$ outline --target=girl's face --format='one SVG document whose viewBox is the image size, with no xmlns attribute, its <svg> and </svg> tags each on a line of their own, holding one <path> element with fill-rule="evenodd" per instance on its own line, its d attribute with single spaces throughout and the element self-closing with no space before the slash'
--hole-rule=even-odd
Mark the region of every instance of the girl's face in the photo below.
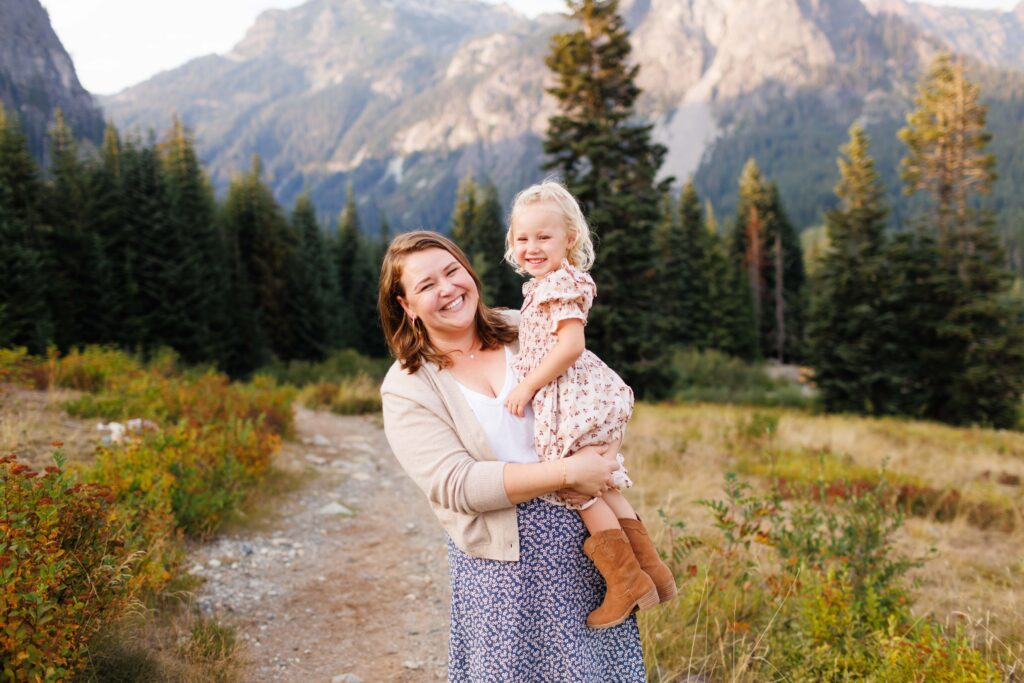
<svg viewBox="0 0 1024 683">
<path fill-rule="evenodd" d="M 520 209 L 513 215 L 512 225 L 516 263 L 533 277 L 540 278 L 559 268 L 573 244 L 573 237 L 565 226 L 564 217 L 557 205 L 547 202 L 539 202 Z"/>
<path fill-rule="evenodd" d="M 421 319 L 428 334 L 457 334 L 471 328 L 475 321 L 479 299 L 479 295 L 474 279 L 452 254 L 441 248 L 431 248 L 407 255 L 402 263 L 401 285 L 405 294 L 397 298 L 408 316 Z"/>
</svg>

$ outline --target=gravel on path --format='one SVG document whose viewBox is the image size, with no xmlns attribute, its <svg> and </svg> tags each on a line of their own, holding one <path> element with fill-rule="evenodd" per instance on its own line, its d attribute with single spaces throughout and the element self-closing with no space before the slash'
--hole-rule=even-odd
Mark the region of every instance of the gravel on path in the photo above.
<svg viewBox="0 0 1024 683">
<path fill-rule="evenodd" d="M 194 550 L 188 559 L 191 572 L 205 580 L 196 597 L 201 609 L 236 627 L 246 665 L 243 681 L 366 683 L 381 681 L 416 682 L 445 679 L 450 597 L 444 534 L 423 495 L 399 467 L 388 446 L 377 416 L 348 417 L 297 407 L 296 416 L 297 441 L 284 444 L 275 463 L 278 468 L 310 472 L 299 489 L 274 502 L 269 531 L 227 535 Z"/>
</svg>

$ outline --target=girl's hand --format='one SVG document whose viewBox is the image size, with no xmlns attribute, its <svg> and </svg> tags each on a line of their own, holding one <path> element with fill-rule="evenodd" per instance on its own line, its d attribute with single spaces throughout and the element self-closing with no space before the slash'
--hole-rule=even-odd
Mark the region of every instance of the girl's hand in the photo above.
<svg viewBox="0 0 1024 683">
<path fill-rule="evenodd" d="M 535 392 L 523 383 L 519 383 L 510 393 L 504 404 L 512 414 L 522 417 L 525 415 L 525 409 L 531 402 Z"/>
<path fill-rule="evenodd" d="M 566 482 L 568 487 L 589 498 L 602 495 L 612 487 L 612 473 L 619 468 L 619 464 L 614 460 L 604 457 L 608 449 L 608 445 L 584 447 L 565 459 L 566 467 Z"/>
</svg>

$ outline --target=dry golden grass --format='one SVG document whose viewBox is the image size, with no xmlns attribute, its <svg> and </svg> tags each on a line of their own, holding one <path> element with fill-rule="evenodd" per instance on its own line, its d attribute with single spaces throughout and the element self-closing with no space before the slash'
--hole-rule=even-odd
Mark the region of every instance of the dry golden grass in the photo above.
<svg viewBox="0 0 1024 683">
<path fill-rule="evenodd" d="M 958 489 L 966 499 L 991 501 L 1008 509 L 1020 520 L 1024 506 L 1024 479 L 1024 434 L 977 428 L 957 428 L 922 422 L 837 416 L 818 416 L 798 411 L 701 404 L 669 405 L 638 405 L 623 445 L 630 474 L 636 485 L 628 495 L 663 548 L 668 543 L 666 526 L 657 521 L 659 508 L 672 520 L 684 520 L 690 533 L 709 537 L 711 517 L 696 500 L 721 498 L 725 471 L 751 471 L 750 462 L 791 454 L 828 453 L 821 472 L 826 478 L 885 470 L 897 479 L 901 477 L 939 489 Z M 982 530 L 960 515 L 947 522 L 924 517 L 908 517 L 897 538 L 898 547 L 909 556 L 924 558 L 923 566 L 912 571 L 914 613 L 934 615 L 940 621 L 971 621 L 973 634 L 996 651 L 1001 643 L 1024 658 L 1024 523 L 1015 524 L 1012 531 Z M 727 652 L 703 652 L 693 629 L 716 629 L 722 625 L 700 623 L 699 605 L 681 603 L 642 615 L 641 624 L 649 638 L 673 639 L 671 624 L 688 623 L 686 641 L 678 643 L 691 674 L 702 672 L 717 681 L 729 669 L 729 680 L 745 680 L 740 664 L 723 665 Z M 744 432 L 755 414 L 778 417 L 774 434 L 757 437 Z M 741 477 L 766 491 L 768 479 L 748 474 Z M 668 681 L 687 674 L 685 670 L 660 679 Z M 808 470 L 820 467 L 808 458 Z M 759 635 L 752 633 L 751 648 Z"/>
<path fill-rule="evenodd" d="M 0 452 L 17 454 L 20 461 L 37 469 L 51 464 L 52 442 L 60 440 L 70 463 L 89 462 L 102 435 L 96 428 L 99 420 L 80 420 L 69 416 L 60 409 L 63 402 L 81 396 L 81 392 L 62 389 L 39 391 L 8 385 L 0 385 Z"/>
</svg>

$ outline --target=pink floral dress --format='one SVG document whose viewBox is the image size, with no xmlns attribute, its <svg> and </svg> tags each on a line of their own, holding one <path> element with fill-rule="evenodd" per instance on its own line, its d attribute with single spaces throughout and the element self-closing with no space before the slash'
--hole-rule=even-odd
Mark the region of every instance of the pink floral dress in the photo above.
<svg viewBox="0 0 1024 683">
<path fill-rule="evenodd" d="M 532 401 L 535 423 L 535 448 L 541 461 L 559 460 L 584 446 L 605 443 L 621 438 L 631 414 L 634 400 L 631 388 L 593 352 L 586 350 L 563 374 L 537 392 Z M 563 260 L 560 268 L 539 279 L 529 280 L 523 287 L 524 300 L 519 330 L 520 354 L 513 362 L 520 381 L 536 368 L 557 343 L 556 331 L 560 321 L 573 318 L 586 322 L 596 291 L 596 285 L 588 274 Z M 621 453 L 616 456 L 621 468 L 613 475 L 615 485 L 621 488 L 631 487 Z M 567 507 L 588 507 L 568 505 L 553 493 L 543 497 L 550 502 Z"/>
</svg>

